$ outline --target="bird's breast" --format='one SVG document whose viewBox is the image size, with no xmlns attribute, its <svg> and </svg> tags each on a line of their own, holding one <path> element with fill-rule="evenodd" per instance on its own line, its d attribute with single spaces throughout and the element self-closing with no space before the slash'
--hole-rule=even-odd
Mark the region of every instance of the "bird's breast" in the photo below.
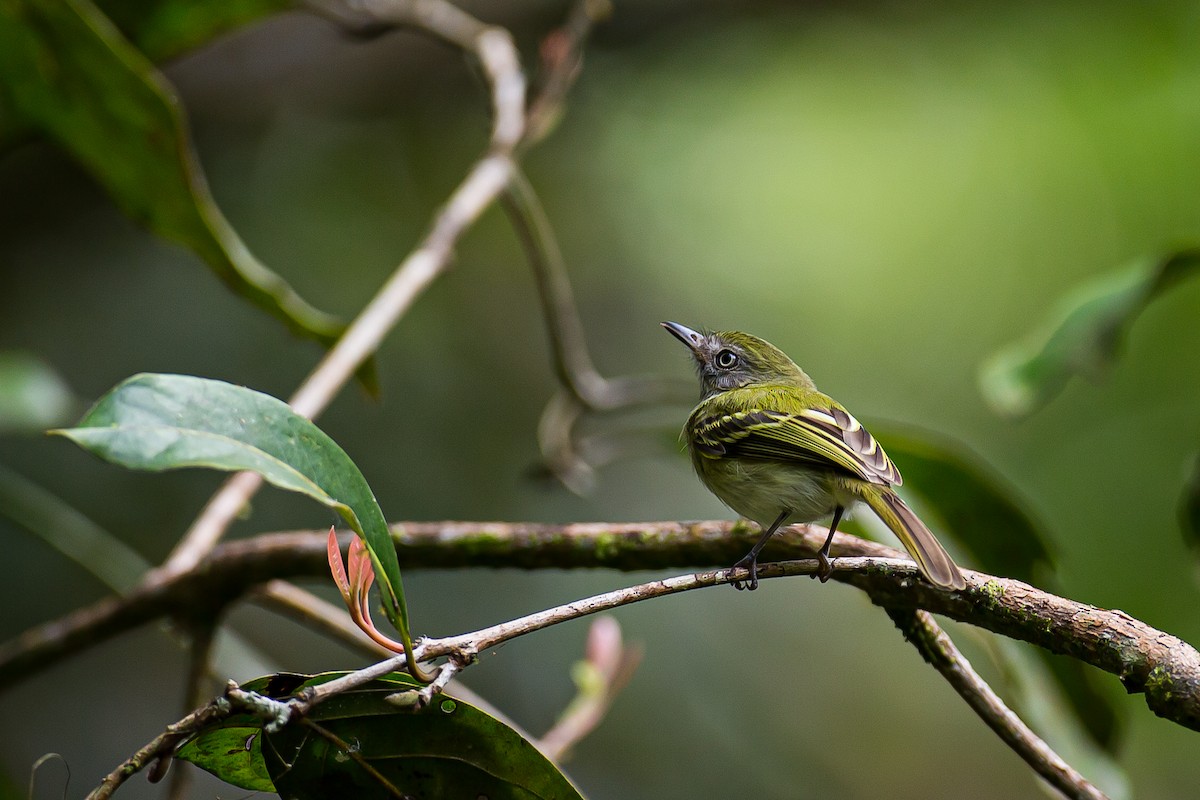
<svg viewBox="0 0 1200 800">
<path fill-rule="evenodd" d="M 790 509 L 789 522 L 811 522 L 831 514 L 837 504 L 834 486 L 828 473 L 789 464 L 740 458 L 714 458 L 691 448 L 692 462 L 698 475 L 707 488 L 735 512 L 764 526 L 771 524 L 785 508 Z"/>
</svg>

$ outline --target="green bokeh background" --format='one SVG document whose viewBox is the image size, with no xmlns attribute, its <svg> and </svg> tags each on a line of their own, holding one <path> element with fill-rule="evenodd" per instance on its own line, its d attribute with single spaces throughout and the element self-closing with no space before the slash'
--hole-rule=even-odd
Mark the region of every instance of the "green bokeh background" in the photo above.
<svg viewBox="0 0 1200 800">
<path fill-rule="evenodd" d="M 598 31 L 561 128 L 525 160 L 561 238 L 597 362 L 605 373 L 688 373 L 687 357 L 657 321 L 750 330 L 778 344 L 860 417 L 915 423 L 962 439 L 1018 489 L 1052 531 L 1063 592 L 1076 599 L 1122 610 L 1192 642 L 1200 642 L 1196 561 L 1180 536 L 1174 509 L 1200 439 L 1200 283 L 1182 284 L 1138 321 L 1119 366 L 1102 386 L 1074 383 L 1046 409 L 1020 424 L 992 415 L 976 392 L 977 368 L 992 352 L 1038 325 L 1065 291 L 1142 255 L 1200 239 L 1200 10 L 1191 2 L 808 3 L 619 3 L 613 21 Z M 591 798 L 1025 797 L 1037 792 L 1030 771 L 991 734 L 860 594 L 844 586 L 770 580 L 754 595 L 712 589 L 620 611 L 627 637 L 645 644 L 645 662 L 601 729 L 578 746 L 566 769 Z M 257 254 L 318 306 L 352 316 L 402 257 L 486 141 L 486 103 L 458 54 L 408 33 L 355 42 L 309 15 L 281 15 L 167 66 L 189 112 L 201 159 L 220 206 Z M 622 461 L 603 470 L 595 493 L 581 498 L 529 480 L 538 414 L 555 387 L 529 272 L 502 214 L 493 209 L 462 243 L 454 266 L 402 321 L 381 352 L 382 402 L 348 389 L 320 422 L 360 465 L 391 519 L 617 520 L 728 517 L 676 454 Z M 153 239 L 122 217 L 92 182 L 52 146 L 34 143 L 0 157 L 0 348 L 37 351 L 89 401 L 134 371 L 183 372 L 231 380 L 286 397 L 320 354 L 224 290 L 191 255 Z M 181 713 L 184 653 L 170 635 L 152 628 L 125 636 L 0 694 L 0 766 L 20 786 L 34 757 L 52 749 L 65 754 L 77 794 Z M 219 482 L 215 474 L 126 474 L 54 439 L 3 436 L 0 461 L 55 492 L 158 562 Z M 604 572 L 531 574 L 506 571 L 405 574 L 416 632 L 451 634 L 648 577 Z M 581 654 L 586 625 L 576 623 L 486 653 L 466 681 L 533 732 L 541 732 L 572 695 L 568 666 Z M 1198 734 L 1158 719 L 1108 675 L 1099 678 L 1129 722 L 1118 755 L 1138 798 L 1195 798 L 1200 781 Z M 0 519 L 6 561 L 4 639 L 105 593 L 87 572 Z M 232 622 L 275 659 L 243 670 L 352 668 L 360 659 L 260 610 L 242 609 Z M 330 514 L 300 499 L 266 491 L 237 533 L 329 525 Z M 513 27 L 528 61 L 565 7 L 551 2 L 474 10 Z M 982 669 L 995 676 L 969 630 L 955 628 Z M 137 780 L 121 795 L 158 798 L 161 790 Z M 195 797 L 230 796 L 229 786 L 199 782 Z"/>
</svg>

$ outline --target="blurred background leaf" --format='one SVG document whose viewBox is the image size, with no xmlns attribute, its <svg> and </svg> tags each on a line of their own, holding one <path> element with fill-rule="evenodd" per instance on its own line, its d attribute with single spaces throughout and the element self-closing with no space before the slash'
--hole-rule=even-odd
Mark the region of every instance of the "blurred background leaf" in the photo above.
<svg viewBox="0 0 1200 800">
<path fill-rule="evenodd" d="M 7 110 L 17 121 L 4 126 L 12 136 L 33 126 L 58 142 L 100 182 L 126 214 L 166 238 L 190 248 L 236 293 L 283 320 L 293 331 L 330 345 L 342 329 L 334 318 L 310 306 L 282 278 L 259 262 L 225 219 L 211 197 L 187 133 L 183 115 L 169 82 L 89 0 L 14 0 L 0 8 L 0 74 Z M 178 42 L 178 25 L 192 19 L 174 2 L 148 18 L 164 27 L 161 31 L 149 25 L 138 28 L 162 50 Z M 266 9 L 253 6 L 227 18 L 217 13 L 193 15 L 204 26 L 195 33 L 205 35 Z"/>
<path fill-rule="evenodd" d="M 31 353 L 19 351 L 0 351 L 0 432 L 38 432 L 66 421 L 77 409 L 78 403 L 64 379 L 48 364 Z"/>
<path fill-rule="evenodd" d="M 903 426 L 875 425 L 873 429 L 886 452 L 892 457 L 905 479 L 905 486 L 917 491 L 943 522 L 953 538 L 973 554 L 981 570 L 1030 582 L 1044 582 L 1052 576 L 1054 566 L 1049 538 L 1042 525 L 1036 521 L 1015 488 L 997 475 L 962 444 L 930 431 Z"/>
<path fill-rule="evenodd" d="M 997 412 L 1012 417 L 1026 416 L 1042 407 L 1060 392 L 1070 378 L 1078 374 L 1095 381 L 1103 377 L 1116 359 L 1132 325 L 1149 303 L 1200 268 L 1200 249 L 1184 249 L 1153 260 L 1141 260 L 1129 268 L 1087 282 L 1062 299 L 1046 333 L 1035 334 L 1026 342 L 1010 346 L 993 356 L 982 368 L 980 381 L 984 396 Z"/>
<path fill-rule="evenodd" d="M 871 427 L 905 478 L 905 488 L 920 494 L 922 514 L 930 510 L 953 542 L 966 548 L 974 557 L 964 559 L 967 566 L 1029 582 L 1051 591 L 1063 591 L 1055 572 L 1052 538 L 1016 488 L 962 444 L 934 432 L 906 426 L 878 424 Z M 1001 661 L 1010 684 L 1023 688 L 1017 696 L 1022 710 L 1040 708 L 1029 693 L 1052 693 L 1056 713 L 1037 713 L 1026 719 L 1041 735 L 1066 741 L 1073 750 L 1084 750 L 1089 760 L 1107 758 L 1106 774 L 1116 768 L 1109 755 L 1120 743 L 1123 715 L 1113 696 L 1095 688 L 1093 673 L 1078 662 L 1035 649 L 1030 656 L 998 644 L 992 655 Z M 1076 741 L 1080 736 L 1090 739 L 1086 745 Z"/>
<path fill-rule="evenodd" d="M 96 5 L 137 48 L 152 61 L 159 62 L 190 51 L 217 37 L 269 15 L 295 7 L 293 0 L 228 0 L 218 3 L 197 3 L 190 0 L 98 0 Z"/>
</svg>

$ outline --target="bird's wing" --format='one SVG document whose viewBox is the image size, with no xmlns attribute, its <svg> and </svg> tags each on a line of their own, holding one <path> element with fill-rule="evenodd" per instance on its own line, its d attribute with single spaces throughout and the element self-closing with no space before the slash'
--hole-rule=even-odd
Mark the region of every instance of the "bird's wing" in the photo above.
<svg viewBox="0 0 1200 800">
<path fill-rule="evenodd" d="M 827 408 L 806 408 L 797 412 L 785 412 L 762 408 L 749 408 L 729 413 L 716 413 L 698 418 L 693 429 L 693 445 L 704 455 L 712 458 L 742 457 L 796 462 L 817 467 L 841 469 L 863 480 L 880 485 L 900 485 L 903 481 L 898 471 L 876 440 L 856 419 L 832 401 Z"/>
</svg>

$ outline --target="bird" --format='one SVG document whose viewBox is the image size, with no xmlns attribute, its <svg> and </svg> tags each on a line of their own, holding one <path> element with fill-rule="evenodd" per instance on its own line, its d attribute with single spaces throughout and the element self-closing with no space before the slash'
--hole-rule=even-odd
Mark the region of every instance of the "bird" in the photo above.
<svg viewBox="0 0 1200 800">
<path fill-rule="evenodd" d="M 818 576 L 823 583 L 833 574 L 829 549 L 842 516 L 857 503 L 864 503 L 896 534 L 929 582 L 946 589 L 965 589 L 964 576 L 936 537 L 894 490 L 902 484 L 902 476 L 874 437 L 839 403 L 818 390 L 808 375 L 785 353 L 761 338 L 740 331 L 700 332 L 673 321 L 661 325 L 690 349 L 699 378 L 701 397 L 681 432 L 699 480 L 730 509 L 761 526 L 763 533 L 746 556 L 732 567 L 749 569 L 748 581 L 731 581 L 737 590 L 758 588 L 757 555 L 782 525 L 831 517 L 828 536 L 818 554 Z"/>
</svg>

